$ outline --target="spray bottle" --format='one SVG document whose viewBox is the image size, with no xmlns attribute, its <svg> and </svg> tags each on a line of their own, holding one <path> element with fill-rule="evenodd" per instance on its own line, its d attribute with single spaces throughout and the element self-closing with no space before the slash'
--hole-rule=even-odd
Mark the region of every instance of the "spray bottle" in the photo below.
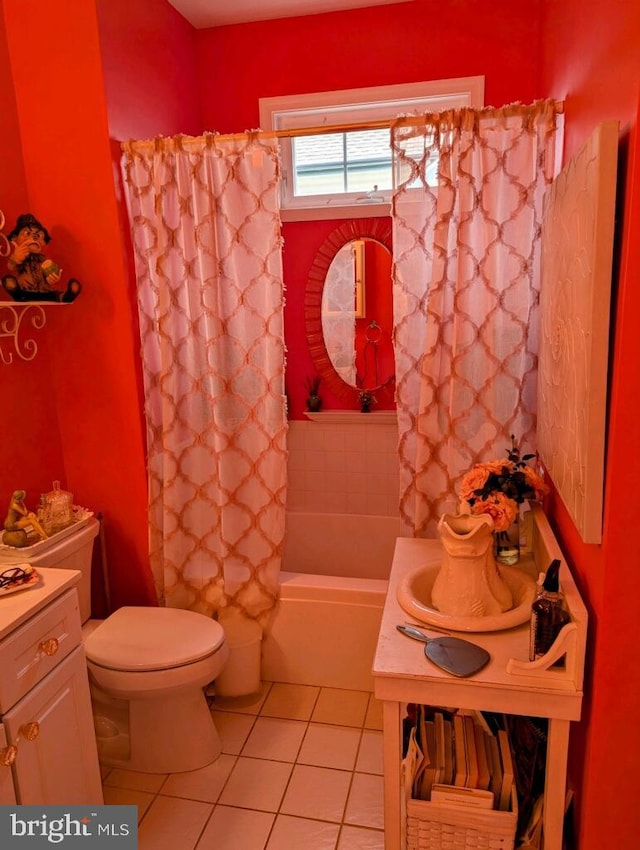
<svg viewBox="0 0 640 850">
<path fill-rule="evenodd" d="M 560 631 L 570 620 L 570 616 L 564 604 L 564 598 L 559 586 L 559 577 L 560 559 L 554 559 L 550 564 L 539 588 L 537 597 L 532 604 L 530 642 L 530 661 L 534 661 L 548 652 Z"/>
</svg>

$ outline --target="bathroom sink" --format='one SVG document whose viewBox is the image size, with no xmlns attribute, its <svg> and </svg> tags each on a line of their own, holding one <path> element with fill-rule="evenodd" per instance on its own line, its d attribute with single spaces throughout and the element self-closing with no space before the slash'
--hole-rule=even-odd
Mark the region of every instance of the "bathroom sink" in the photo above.
<svg viewBox="0 0 640 850">
<path fill-rule="evenodd" d="M 440 567 L 438 562 L 412 569 L 398 584 L 396 593 L 398 602 L 405 612 L 419 622 L 454 631 L 483 632 L 506 629 L 525 623 L 530 617 L 531 607 L 535 594 L 535 581 L 520 568 L 500 565 L 500 571 L 505 582 L 510 588 L 514 602 L 513 607 L 502 614 L 477 617 L 465 617 L 453 616 L 442 613 L 431 605 L 431 590 Z"/>
</svg>

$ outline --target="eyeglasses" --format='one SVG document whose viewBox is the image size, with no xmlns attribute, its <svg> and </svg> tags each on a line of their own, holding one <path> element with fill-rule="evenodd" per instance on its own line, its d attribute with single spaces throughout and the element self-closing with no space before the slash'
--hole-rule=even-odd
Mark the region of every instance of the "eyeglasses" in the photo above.
<svg viewBox="0 0 640 850">
<path fill-rule="evenodd" d="M 30 578 L 31 573 L 20 567 L 16 566 L 5 570 L 0 573 L 0 589 L 2 589 L 13 584 L 25 582 Z"/>
</svg>

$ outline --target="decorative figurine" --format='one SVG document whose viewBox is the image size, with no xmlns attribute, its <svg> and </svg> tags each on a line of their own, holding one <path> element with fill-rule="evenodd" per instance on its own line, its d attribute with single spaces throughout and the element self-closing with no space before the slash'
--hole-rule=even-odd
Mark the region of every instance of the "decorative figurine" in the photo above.
<svg viewBox="0 0 640 850">
<path fill-rule="evenodd" d="M 2 538 L 2 542 L 6 545 L 18 548 L 22 548 L 30 544 L 26 528 L 32 528 L 40 539 L 46 539 L 47 535 L 38 520 L 36 514 L 28 510 L 24 502 L 26 495 L 25 490 L 15 490 L 12 495 L 4 525 L 4 530 Z"/>
<path fill-rule="evenodd" d="M 53 288 L 61 280 L 62 270 L 52 259 L 47 259 L 43 253 L 43 247 L 51 241 L 51 237 L 45 228 L 31 213 L 19 215 L 14 229 L 7 236 L 12 247 L 7 263 L 10 274 L 2 277 L 2 286 L 14 301 L 23 302 L 34 301 L 73 302 L 83 288 L 75 278 L 69 279 L 65 292 Z"/>
</svg>

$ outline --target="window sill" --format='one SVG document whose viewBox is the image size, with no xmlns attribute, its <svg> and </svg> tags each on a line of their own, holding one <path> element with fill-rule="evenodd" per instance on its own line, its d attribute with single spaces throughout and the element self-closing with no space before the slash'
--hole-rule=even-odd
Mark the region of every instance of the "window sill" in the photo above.
<svg viewBox="0 0 640 850">
<path fill-rule="evenodd" d="M 385 425 L 397 423 L 397 414 L 395 410 L 376 411 L 372 411 L 368 413 L 363 413 L 359 411 L 345 410 L 339 410 L 312 412 L 304 410 L 304 414 L 308 419 L 325 424 L 346 424 Z"/>
<path fill-rule="evenodd" d="M 378 203 L 370 204 L 361 204 L 338 206 L 328 206 L 304 208 L 289 208 L 280 210 L 280 218 L 282 222 L 359 218 L 378 217 L 386 217 L 390 215 L 390 203 Z"/>
</svg>

